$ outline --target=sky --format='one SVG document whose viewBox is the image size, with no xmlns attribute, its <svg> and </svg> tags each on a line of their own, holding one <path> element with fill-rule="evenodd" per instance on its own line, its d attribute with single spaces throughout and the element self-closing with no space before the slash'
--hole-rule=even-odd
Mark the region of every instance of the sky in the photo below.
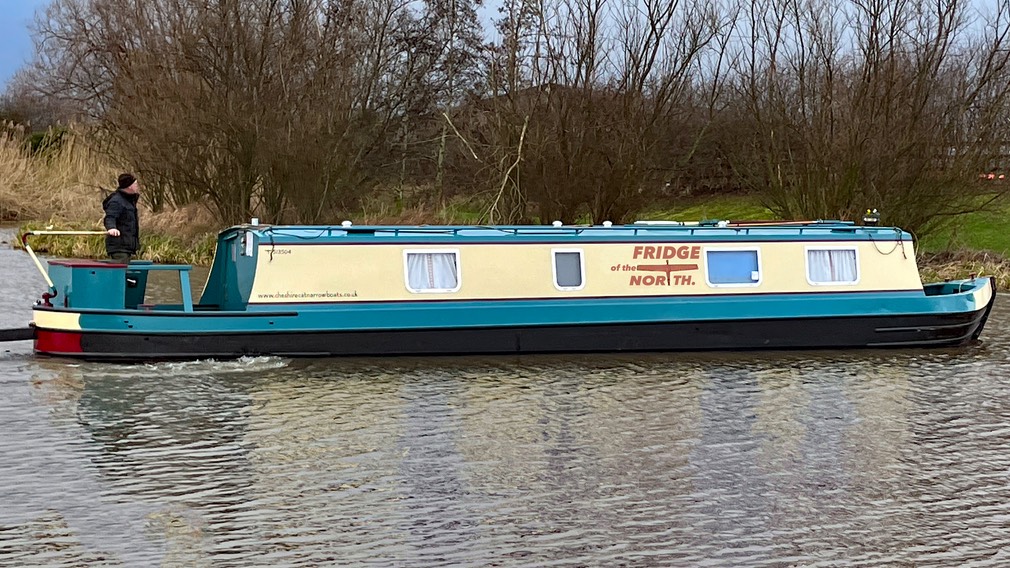
<svg viewBox="0 0 1010 568">
<path fill-rule="evenodd" d="M 36 10 L 47 5 L 50 0 L 0 0 L 0 92 L 2 92 L 15 72 L 31 59 L 33 52 L 33 46 L 30 35 L 30 29 Z M 494 16 L 494 10 L 499 2 L 495 0 L 485 1 L 486 5 L 481 14 L 488 19 Z"/>
<path fill-rule="evenodd" d="M 0 0 L 0 93 L 5 88 L 7 83 L 16 71 L 31 59 L 33 52 L 33 46 L 30 35 L 30 29 L 36 10 L 48 4 L 49 0 Z M 487 23 L 495 17 L 500 0 L 485 0 L 485 5 L 480 12 L 481 19 Z M 995 0 L 970 0 L 970 4 L 979 9 L 983 8 L 992 9 L 995 5 Z"/>
<path fill-rule="evenodd" d="M 33 46 L 30 35 L 29 26 L 32 22 L 36 9 L 46 4 L 48 0 L 0 0 L 0 91 L 5 87 L 11 76 L 31 58 L 33 51 Z"/>
</svg>

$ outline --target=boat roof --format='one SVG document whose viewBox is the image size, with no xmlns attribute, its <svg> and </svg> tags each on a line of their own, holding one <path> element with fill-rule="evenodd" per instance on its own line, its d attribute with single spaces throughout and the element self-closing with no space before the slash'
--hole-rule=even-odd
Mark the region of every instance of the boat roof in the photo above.
<svg viewBox="0 0 1010 568">
<path fill-rule="evenodd" d="M 389 242 L 602 242 L 781 241 L 913 240 L 909 233 L 895 227 L 861 226 L 849 221 L 822 220 L 812 221 L 713 221 L 691 222 L 661 221 L 639 221 L 631 224 L 567 225 L 557 223 L 550 225 L 355 225 L 347 221 L 337 225 L 237 225 L 223 231 L 221 237 L 240 232 L 251 232 L 274 244 L 292 243 L 313 244 L 384 241 Z"/>
</svg>

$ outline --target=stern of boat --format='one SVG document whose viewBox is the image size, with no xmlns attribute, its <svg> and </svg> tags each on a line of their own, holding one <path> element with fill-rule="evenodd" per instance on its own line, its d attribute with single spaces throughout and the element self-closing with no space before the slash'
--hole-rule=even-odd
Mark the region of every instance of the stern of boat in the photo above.
<svg viewBox="0 0 1010 568">
<path fill-rule="evenodd" d="M 33 309 L 33 327 L 34 349 L 37 354 L 64 356 L 81 356 L 89 353 L 84 343 L 85 336 L 105 331 L 111 324 L 122 325 L 114 332 L 128 335 L 144 331 L 136 326 L 138 317 L 142 315 L 174 314 L 191 315 L 194 311 L 189 279 L 190 265 L 161 265 L 146 261 L 133 261 L 128 264 L 83 260 L 50 260 L 46 277 L 51 287 Z M 182 304 L 145 305 L 147 279 L 150 271 L 167 271 L 178 272 Z"/>
</svg>

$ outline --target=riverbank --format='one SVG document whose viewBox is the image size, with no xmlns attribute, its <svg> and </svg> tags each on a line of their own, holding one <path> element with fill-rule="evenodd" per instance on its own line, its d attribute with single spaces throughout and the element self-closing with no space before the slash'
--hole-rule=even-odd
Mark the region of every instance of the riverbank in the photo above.
<svg viewBox="0 0 1010 568">
<path fill-rule="evenodd" d="M 1010 289 L 1010 231 L 1006 231 L 1005 220 L 1010 214 L 1010 204 L 1003 204 L 990 211 L 963 214 L 946 227 L 919 241 L 916 248 L 921 279 L 926 282 L 965 278 L 972 274 L 996 276 L 998 289 Z M 723 219 L 746 220 L 775 219 L 775 215 L 754 196 L 730 196 L 690 201 L 679 207 L 668 209 L 657 209 L 643 216 L 645 218 L 684 221 L 703 219 Z M 886 211 L 882 221 L 886 225 Z"/>
<path fill-rule="evenodd" d="M 999 222 L 999 215 L 981 214 L 947 230 L 946 236 L 942 235 L 920 242 L 917 252 L 921 278 L 925 282 L 965 278 L 972 274 L 996 276 L 999 289 L 1010 289 L 1010 242 L 1001 242 L 1005 238 L 1000 230 L 990 227 Z M 213 258 L 218 230 L 224 227 L 215 227 L 213 221 L 195 208 L 150 215 L 145 218 L 140 258 L 157 262 L 209 265 Z M 755 220 L 774 219 L 774 215 L 755 200 L 746 196 L 706 200 L 671 209 L 658 209 L 642 214 L 642 219 L 685 221 L 707 219 Z M 89 258 L 105 258 L 104 241 L 101 236 L 73 237 L 36 236 L 30 241 L 35 251 L 58 257 Z M 18 231 L 43 229 L 66 230 L 93 230 L 102 228 L 98 223 L 65 222 L 57 224 L 51 223 L 28 222 L 21 225 Z M 466 211 L 458 212 L 442 211 L 432 223 L 473 223 Z M 1005 246 L 1004 250 L 974 249 L 966 245 L 973 242 L 973 238 L 989 246 Z M 363 214 L 364 219 L 351 219 L 361 223 L 371 223 L 370 215 Z M 425 215 L 406 213 L 413 218 Z M 377 222 L 396 222 L 392 218 Z M 966 232 L 965 227 L 975 229 Z"/>
<path fill-rule="evenodd" d="M 50 150 L 30 152 L 16 131 L 0 132 L 0 222 L 17 223 L 19 231 L 44 229 L 65 230 L 101 230 L 101 202 L 118 172 L 127 169 L 111 161 L 109 157 L 86 145 L 71 131 L 63 133 L 59 143 Z M 997 276 L 1001 288 L 1010 287 L 1010 232 L 1006 231 L 1003 220 L 1010 214 L 1010 205 L 1003 204 L 988 212 L 963 214 L 942 230 L 918 241 L 919 266 L 924 281 L 961 278 L 973 273 Z M 142 241 L 141 258 L 157 262 L 208 265 L 212 261 L 218 232 L 224 225 L 206 209 L 197 204 L 156 212 L 149 209 L 142 197 L 141 227 Z M 441 208 L 432 208 L 420 190 L 412 207 L 395 206 L 393 199 L 375 195 L 361 209 L 329 222 L 337 223 L 347 218 L 358 224 L 477 224 L 482 207 L 471 200 L 454 201 Z M 690 221 L 708 219 L 757 220 L 777 218 L 756 196 L 736 195 L 673 200 L 638 214 L 637 219 Z M 103 237 L 39 237 L 33 237 L 32 246 L 37 251 L 58 257 L 103 258 L 105 254 Z M 882 222 L 887 223 L 886 210 Z"/>
<path fill-rule="evenodd" d="M 178 210 L 166 213 L 142 215 L 140 258 L 162 263 L 177 263 L 199 265 L 209 265 L 213 259 L 218 228 L 214 228 L 214 224 L 204 219 L 194 219 L 193 212 Z M 72 258 L 106 258 L 104 237 L 100 235 L 76 236 L 56 236 L 38 235 L 32 236 L 29 243 L 36 252 L 57 257 Z M 62 221 L 55 220 L 47 222 L 30 221 L 18 225 L 18 235 L 30 230 L 73 230 L 90 231 L 103 230 L 101 222 Z M 13 245 L 20 248 L 22 244 L 18 241 Z"/>
<path fill-rule="evenodd" d="M 114 188 L 117 174 L 127 169 L 99 149 L 100 144 L 90 144 L 72 129 L 55 129 L 48 132 L 37 147 L 33 147 L 22 126 L 0 124 L 0 222 L 15 225 L 19 234 L 27 230 L 102 230 L 102 200 Z M 148 208 L 142 198 L 141 205 L 143 258 L 158 262 L 209 263 L 213 255 L 215 236 L 219 224 L 202 207 L 194 206 L 155 213 Z M 100 236 L 54 238 L 55 237 L 32 237 L 31 246 L 37 251 L 59 257 L 100 258 L 105 256 L 104 239 Z M 21 247 L 21 242 L 13 242 L 14 246 Z"/>
</svg>

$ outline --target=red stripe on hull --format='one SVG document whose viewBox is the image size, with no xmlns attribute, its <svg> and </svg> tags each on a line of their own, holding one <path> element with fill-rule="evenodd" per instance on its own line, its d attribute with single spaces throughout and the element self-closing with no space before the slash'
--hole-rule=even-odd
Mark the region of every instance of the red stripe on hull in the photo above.
<svg viewBox="0 0 1010 568">
<path fill-rule="evenodd" d="M 76 332 L 54 331 L 39 329 L 36 332 L 36 337 L 34 345 L 34 351 L 41 353 L 82 353 L 83 351 L 81 344 L 82 333 Z"/>
</svg>

